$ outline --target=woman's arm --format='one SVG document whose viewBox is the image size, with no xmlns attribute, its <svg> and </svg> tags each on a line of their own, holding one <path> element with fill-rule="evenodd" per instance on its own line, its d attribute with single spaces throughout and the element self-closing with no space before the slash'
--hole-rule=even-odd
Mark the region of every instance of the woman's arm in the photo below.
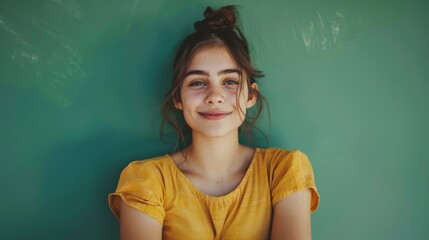
<svg viewBox="0 0 429 240">
<path fill-rule="evenodd" d="M 310 208 L 311 198 L 311 194 L 310 190 L 306 189 L 292 194 L 278 202 L 274 207 L 274 214 L 272 226 L 271 240 L 311 240 L 311 212 Z"/>
<path fill-rule="evenodd" d="M 121 199 L 117 199 L 122 202 L 120 204 L 120 240 L 162 240 L 162 225 L 157 221 L 144 213 L 137 210 L 125 204 Z"/>
</svg>

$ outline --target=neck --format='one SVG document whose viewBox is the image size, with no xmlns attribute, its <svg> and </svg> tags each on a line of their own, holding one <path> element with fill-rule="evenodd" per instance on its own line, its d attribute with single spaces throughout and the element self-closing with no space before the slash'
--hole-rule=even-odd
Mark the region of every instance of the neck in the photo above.
<svg viewBox="0 0 429 240">
<path fill-rule="evenodd" d="M 212 138 L 200 135 L 197 133 L 193 133 L 193 139 L 192 143 L 185 151 L 185 153 L 188 163 L 198 170 L 198 172 L 207 177 L 217 177 L 223 175 L 228 175 L 241 169 L 243 165 L 243 151 L 245 147 L 240 145 L 238 139 L 238 133 L 230 134 L 227 136 L 219 138 Z"/>
</svg>

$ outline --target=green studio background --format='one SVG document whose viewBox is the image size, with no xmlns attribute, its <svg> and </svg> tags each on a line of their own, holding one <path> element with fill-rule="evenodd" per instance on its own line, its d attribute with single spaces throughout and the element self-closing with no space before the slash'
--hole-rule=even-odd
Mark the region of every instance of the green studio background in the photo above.
<svg viewBox="0 0 429 240">
<path fill-rule="evenodd" d="M 321 198 L 319 210 L 312 216 L 313 239 L 426 239 L 429 235 L 428 185 L 429 113 L 429 18 L 427 1 L 351 1 L 337 0 L 231 1 L 163 0 L 153 1 L 131 0 L 42 0 L 36 1 L 0 0 L 0 185 L 2 193 L 0 200 L 0 239 L 119 239 L 119 224 L 107 207 L 107 194 L 115 189 L 121 169 L 129 162 L 171 152 L 174 142 L 164 143 L 159 139 L 160 104 L 170 83 L 172 58 L 181 38 L 191 31 L 193 22 L 201 18 L 205 6 L 239 4 L 244 31 L 250 41 L 254 62 L 267 76 L 260 81 L 260 89 L 267 97 L 271 107 L 272 129 L 269 137 L 271 146 L 302 150 L 311 158 Z M 267 114 L 258 125 L 267 132 Z"/>
</svg>

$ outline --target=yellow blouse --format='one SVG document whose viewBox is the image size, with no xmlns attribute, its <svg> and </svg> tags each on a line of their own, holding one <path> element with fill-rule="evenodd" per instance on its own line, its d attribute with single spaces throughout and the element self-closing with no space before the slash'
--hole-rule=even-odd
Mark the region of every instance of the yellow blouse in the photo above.
<svg viewBox="0 0 429 240">
<path fill-rule="evenodd" d="M 115 193 L 111 193 L 108 198 L 110 207 L 118 219 L 120 218 L 118 201 L 114 201 L 118 196 L 128 205 L 152 217 L 163 225 L 162 235 L 164 240 L 173 239 L 236 239 L 269 239 L 270 235 L 273 207 L 278 202 L 293 193 L 305 189 L 310 189 L 312 194 L 311 205 L 312 213 L 317 209 L 319 201 L 319 195 L 315 186 L 313 169 L 306 155 L 298 150 L 289 151 L 275 148 L 265 149 L 257 148 L 248 169 L 239 185 L 231 192 L 223 196 L 218 197 L 210 196 L 200 191 L 177 167 L 169 155 L 159 157 L 141 161 L 135 161 L 131 163 L 122 171 L 117 188 Z"/>
</svg>

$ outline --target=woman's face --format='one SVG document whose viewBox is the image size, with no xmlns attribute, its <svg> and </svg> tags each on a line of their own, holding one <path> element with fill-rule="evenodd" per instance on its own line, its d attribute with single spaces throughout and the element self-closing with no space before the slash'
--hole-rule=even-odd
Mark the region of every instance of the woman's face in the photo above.
<svg viewBox="0 0 429 240">
<path fill-rule="evenodd" d="M 256 100 L 254 96 L 249 96 L 247 82 L 244 83 L 242 89 L 240 89 L 240 81 L 247 78 L 239 75 L 243 74 L 238 70 L 238 66 L 229 54 L 226 48 L 222 47 L 209 47 L 198 50 L 191 59 L 186 70 L 185 78 L 180 91 L 181 101 L 175 103 L 176 108 L 183 110 L 184 118 L 188 125 L 192 128 L 193 134 L 198 134 L 209 137 L 222 137 L 231 134 L 238 134 L 238 129 L 244 120 L 247 108 L 249 108 L 255 104 Z M 255 82 L 251 87 L 257 89 Z"/>
</svg>

